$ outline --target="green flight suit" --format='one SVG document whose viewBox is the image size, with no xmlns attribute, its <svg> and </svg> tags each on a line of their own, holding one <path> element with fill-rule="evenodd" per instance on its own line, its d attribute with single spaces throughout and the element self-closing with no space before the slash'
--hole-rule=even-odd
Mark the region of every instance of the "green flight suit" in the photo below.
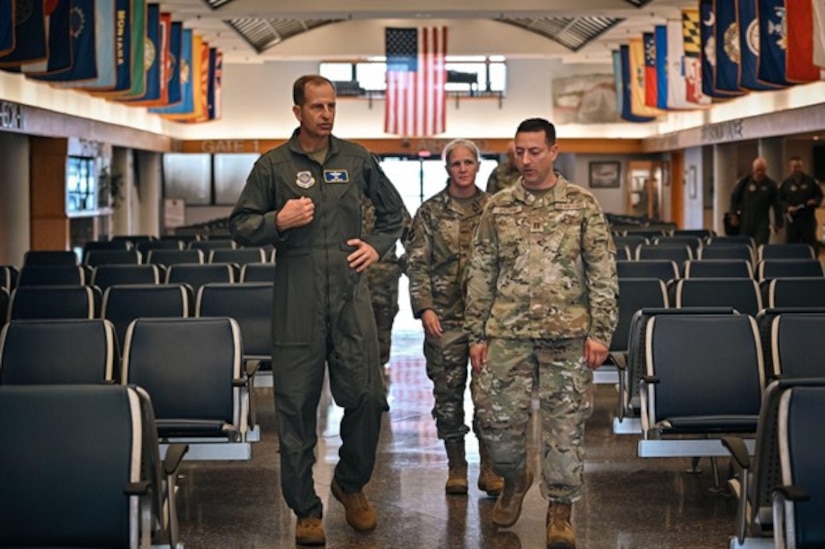
<svg viewBox="0 0 825 549">
<path fill-rule="evenodd" d="M 315 461 L 317 409 L 328 364 L 331 391 L 336 403 L 345 409 L 340 430 L 342 442 L 334 475 L 345 492 L 358 492 L 369 481 L 374 465 L 382 412 L 388 409 L 380 373 L 376 330 L 365 277 L 349 267 L 346 257 L 355 250 L 345 242 L 358 237 L 372 245 L 381 257 L 392 247 L 403 230 L 402 199 L 375 160 L 363 147 L 331 136 L 327 156 L 322 166 L 301 150 L 296 131 L 288 142 L 263 155 L 255 164 L 228 222 L 234 238 L 244 245 L 274 244 L 277 254 L 273 307 L 273 381 L 279 433 L 282 489 L 286 502 L 298 517 L 322 516 L 322 504 L 315 492 L 311 468 Z M 310 197 L 316 206 L 311 223 L 279 233 L 274 219 L 288 199 Z M 372 234 L 362 234 L 362 197 L 367 196 L 376 207 L 376 221 Z"/>
</svg>

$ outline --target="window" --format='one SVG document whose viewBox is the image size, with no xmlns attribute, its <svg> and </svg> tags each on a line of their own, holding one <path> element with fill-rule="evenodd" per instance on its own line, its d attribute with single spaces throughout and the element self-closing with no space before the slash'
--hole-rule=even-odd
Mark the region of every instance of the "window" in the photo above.
<svg viewBox="0 0 825 549">
<path fill-rule="evenodd" d="M 66 183 L 66 213 L 94 212 L 98 209 L 97 180 L 95 166 L 95 159 L 91 157 L 78 157 L 70 156 L 67 160 Z"/>
<path fill-rule="evenodd" d="M 449 96 L 492 96 L 499 97 L 506 93 L 506 62 L 504 56 L 446 56 L 447 83 L 444 88 Z M 321 62 L 318 73 L 333 81 L 341 96 L 382 96 L 386 88 L 386 68 L 385 57 L 376 57 L 371 59 L 348 62 Z"/>
</svg>

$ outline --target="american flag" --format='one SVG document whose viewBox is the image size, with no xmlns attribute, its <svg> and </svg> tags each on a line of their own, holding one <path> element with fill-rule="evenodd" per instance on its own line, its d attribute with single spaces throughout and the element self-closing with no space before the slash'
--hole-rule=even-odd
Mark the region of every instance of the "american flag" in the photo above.
<svg viewBox="0 0 825 549">
<path fill-rule="evenodd" d="M 406 137 L 429 137 L 444 132 L 446 125 L 446 98 L 445 93 L 446 73 L 445 64 L 447 33 L 446 27 L 428 28 L 387 28 L 385 32 L 387 68 L 386 75 L 385 132 Z"/>
</svg>

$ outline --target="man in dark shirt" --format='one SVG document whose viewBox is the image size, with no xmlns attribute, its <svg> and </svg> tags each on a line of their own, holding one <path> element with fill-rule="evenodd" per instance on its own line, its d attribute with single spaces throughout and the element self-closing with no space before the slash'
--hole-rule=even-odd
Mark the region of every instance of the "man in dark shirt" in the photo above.
<svg viewBox="0 0 825 549">
<path fill-rule="evenodd" d="M 803 163 L 800 157 L 794 155 L 790 160 L 790 175 L 781 184 L 779 192 L 780 201 L 787 220 L 786 233 L 786 242 L 791 243 L 806 243 L 817 249 L 816 228 L 816 218 L 815 211 L 822 201 L 823 193 L 819 183 L 811 176 L 803 172 Z"/>
<path fill-rule="evenodd" d="M 776 182 L 767 176 L 767 161 L 762 157 L 754 159 L 752 167 L 752 173 L 739 180 L 734 189 L 731 196 L 731 222 L 734 227 L 739 227 L 739 233 L 753 238 L 757 246 L 768 243 L 771 230 L 775 231 L 783 227 L 783 215 L 779 200 L 779 191 Z M 772 207 L 774 211 L 775 221 L 774 227 L 770 226 L 769 211 Z"/>
</svg>

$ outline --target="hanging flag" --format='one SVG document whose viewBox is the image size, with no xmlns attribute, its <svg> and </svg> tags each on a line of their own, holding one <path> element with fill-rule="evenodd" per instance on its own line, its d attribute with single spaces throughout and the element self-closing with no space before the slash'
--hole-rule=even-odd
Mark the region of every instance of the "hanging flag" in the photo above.
<svg viewBox="0 0 825 549">
<path fill-rule="evenodd" d="M 821 70 L 813 61 L 815 36 L 811 34 L 814 29 L 813 21 L 814 15 L 813 5 L 815 0 L 807 1 L 786 2 L 787 45 L 786 54 L 786 80 L 796 83 L 801 83 L 821 80 Z M 822 39 L 821 35 L 817 38 Z"/>
<path fill-rule="evenodd" d="M 145 46 L 144 64 L 145 84 L 144 94 L 140 98 L 130 99 L 128 104 L 138 106 L 164 106 L 168 104 L 168 92 L 166 71 L 168 67 L 168 45 L 171 32 L 171 15 L 167 13 L 160 13 L 160 4 L 148 4 L 147 9 L 146 25 L 147 35 Z"/>
<path fill-rule="evenodd" d="M 130 65 L 130 89 L 113 93 L 111 97 L 117 100 L 141 98 L 145 93 L 145 44 L 147 40 L 147 5 L 146 0 L 131 0 L 131 12 L 130 16 L 131 26 L 129 31 Z"/>
<path fill-rule="evenodd" d="M 35 74 L 47 74 L 67 70 L 72 63 L 71 12 L 72 8 L 71 0 L 47 0 L 44 4 L 44 9 L 47 39 L 47 58 L 39 62 L 26 64 L 21 67 L 22 72 L 28 75 Z"/>
<path fill-rule="evenodd" d="M 825 0 L 812 0 L 813 18 L 813 32 L 812 36 L 813 42 L 813 63 L 819 67 L 825 70 Z"/>
<path fill-rule="evenodd" d="M 14 0 L 0 0 L 0 57 L 4 56 L 13 51 L 15 44 L 15 5 Z"/>
<path fill-rule="evenodd" d="M 741 88 L 756 91 L 777 89 L 781 86 L 758 80 L 757 67 L 759 55 L 759 25 L 757 15 L 757 0 L 736 0 L 737 22 L 740 33 L 739 40 L 741 56 L 739 84 Z"/>
<path fill-rule="evenodd" d="M 657 52 L 654 34 L 645 32 L 642 37 L 644 52 L 644 104 L 649 107 L 657 108 L 658 92 L 657 86 L 658 82 L 656 74 L 656 64 Z"/>
<path fill-rule="evenodd" d="M 631 81 L 633 77 L 631 70 L 629 46 L 623 44 L 620 48 L 620 59 L 622 82 L 621 90 L 622 94 L 621 106 L 622 106 L 621 118 L 629 122 L 652 122 L 655 118 L 651 116 L 639 116 L 634 113 L 632 107 L 632 100 Z"/>
<path fill-rule="evenodd" d="M 45 7 L 43 0 L 17 0 L 12 11 L 14 24 L 13 35 L 13 48 L 0 58 L 0 67 L 8 67 L 13 68 L 25 64 L 43 60 L 47 57 L 48 51 L 46 36 Z M 0 42 L 8 42 L 8 38 L 2 38 Z"/>
<path fill-rule="evenodd" d="M 737 23 L 737 7 L 735 1 L 727 0 L 714 0 L 715 21 L 716 57 L 714 80 L 714 86 L 717 93 L 729 96 L 737 96 L 746 93 L 739 87 L 741 54 L 739 37 L 740 35 Z"/>
<path fill-rule="evenodd" d="M 103 97 L 119 96 L 131 90 L 132 67 L 131 34 L 133 9 L 131 0 L 115 0 L 115 17 L 116 25 L 114 35 L 114 57 L 115 83 L 113 87 L 106 91 L 92 91 L 92 95 Z"/>
<path fill-rule="evenodd" d="M 683 35 L 683 24 L 681 20 L 668 20 L 665 26 L 666 41 L 665 68 L 667 85 L 667 89 L 665 98 L 668 109 L 692 109 L 698 106 L 688 101 L 686 85 L 686 67 L 687 61 L 684 50 Z"/>
<path fill-rule="evenodd" d="M 54 82 L 88 81 L 97 77 L 95 28 L 96 12 L 96 0 L 71 0 L 72 7 L 70 16 L 71 36 L 71 54 L 72 64 L 68 69 L 47 74 L 37 75 L 28 75 L 29 78 L 43 81 Z"/>
<path fill-rule="evenodd" d="M 703 93 L 702 27 L 698 9 L 682 10 L 682 41 L 681 48 L 685 51 L 682 63 L 682 72 L 685 82 L 685 98 L 689 103 L 705 105 L 710 103 L 710 97 Z M 674 35 L 673 40 L 677 40 Z"/>
<path fill-rule="evenodd" d="M 183 27 L 181 22 L 173 22 L 171 26 L 170 39 L 170 48 L 168 60 L 169 64 L 167 68 L 167 85 L 168 99 L 167 106 L 175 105 L 181 102 L 181 90 L 180 69 L 179 64 L 182 53 L 182 41 Z"/>
<path fill-rule="evenodd" d="M 661 112 L 657 108 L 649 107 L 645 104 L 645 79 L 644 46 L 643 42 L 641 38 L 631 38 L 629 42 L 629 61 L 630 75 L 631 109 L 632 113 L 637 116 L 658 116 Z"/>
<path fill-rule="evenodd" d="M 617 101 L 616 108 L 616 112 L 621 116 L 623 112 L 624 83 L 622 76 L 622 66 L 621 53 L 617 49 L 612 51 L 614 81 L 615 83 Z"/>
<path fill-rule="evenodd" d="M 181 91 L 181 99 L 177 104 L 164 107 L 157 107 L 148 109 L 150 113 L 159 114 L 163 116 L 181 114 L 185 114 L 191 116 L 195 109 L 194 105 L 194 88 L 193 59 L 194 39 L 192 30 L 188 29 L 182 29 L 181 53 L 178 65 L 179 78 Z"/>
<path fill-rule="evenodd" d="M 210 67 L 209 82 L 208 105 L 208 114 L 209 120 L 216 120 L 221 118 L 222 112 L 222 67 L 223 55 L 221 51 L 213 48 L 210 52 Z M 211 55 L 214 50 L 214 56 Z"/>
<path fill-rule="evenodd" d="M 386 69 L 385 132 L 410 137 L 425 137 L 443 133 L 446 127 L 446 70 L 445 66 L 447 27 L 427 28 L 385 28 Z"/>
<path fill-rule="evenodd" d="M 791 84 L 785 77 L 786 69 L 786 52 L 787 38 L 785 0 L 758 0 L 758 13 L 760 48 L 760 53 L 757 64 L 757 75 L 761 81 L 784 86 Z M 809 1 L 807 0 L 795 0 L 799 1 Z"/>
<path fill-rule="evenodd" d="M 715 24 L 715 15 L 713 7 L 714 0 L 700 0 L 701 36 L 701 52 L 702 56 L 701 60 L 702 76 L 701 80 L 702 88 L 702 92 L 706 95 L 712 97 L 719 97 L 714 87 L 715 77 L 716 51 Z"/>
<path fill-rule="evenodd" d="M 667 27 L 663 25 L 657 25 L 654 30 L 655 56 L 655 72 L 657 95 L 657 100 L 654 106 L 660 109 L 668 109 L 669 84 L 668 79 L 668 57 L 669 53 L 667 41 Z"/>
<path fill-rule="evenodd" d="M 116 28 L 116 17 L 115 0 L 94 0 L 95 7 L 93 20 L 84 22 L 92 27 L 95 57 L 94 61 L 96 68 L 96 77 L 89 79 L 66 81 L 60 81 L 53 83 L 53 87 L 64 88 L 76 88 L 91 91 L 104 91 L 113 89 L 116 83 L 116 44 L 115 40 Z"/>
</svg>

